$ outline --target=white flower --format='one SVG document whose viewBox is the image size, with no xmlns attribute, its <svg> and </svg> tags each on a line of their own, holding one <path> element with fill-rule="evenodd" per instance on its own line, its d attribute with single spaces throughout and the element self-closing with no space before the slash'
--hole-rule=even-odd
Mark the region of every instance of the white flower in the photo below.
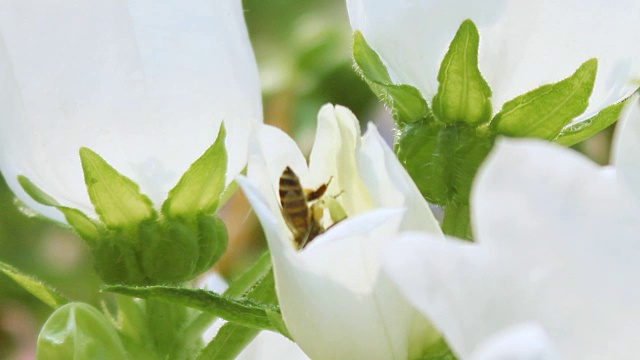
<svg viewBox="0 0 640 360">
<path fill-rule="evenodd" d="M 401 230 L 421 230 L 440 235 L 439 226 L 415 185 L 380 136 L 374 125 L 370 125 L 366 134 L 361 138 L 357 119 L 347 108 L 327 105 L 320 110 L 315 144 L 311 154 L 309 166 L 297 146 L 287 135 L 275 128 L 266 126 L 257 131 L 254 148 L 250 152 L 247 178 L 238 179 L 264 228 L 271 253 L 279 302 L 284 320 L 294 340 L 312 359 L 405 359 L 420 353 L 428 342 L 438 338 L 429 325 L 400 295 L 380 270 L 379 250 Z M 324 198 L 336 200 L 346 212 L 347 218 L 330 228 L 331 222 L 324 216 L 326 231 L 315 238 L 304 249 L 299 250 L 281 212 L 278 194 L 280 177 L 287 165 L 298 175 L 303 187 L 312 189 L 330 181 Z"/>
<path fill-rule="evenodd" d="M 489 359 L 637 359 L 640 330 L 640 261 L 640 197 L 640 147 L 640 103 L 633 97 L 619 125 L 613 158 L 615 170 L 600 167 L 574 151 L 539 141 L 501 140 L 478 175 L 472 198 L 472 216 L 478 244 L 432 240 L 425 234 L 407 235 L 389 250 L 388 271 L 410 301 L 426 315 L 443 334 L 460 358 Z"/>
<path fill-rule="evenodd" d="M 20 199 L 44 215 L 59 220 L 64 218 L 53 208 L 47 208 L 32 201 L 19 186 L 16 176 L 24 175 L 63 205 L 77 208 L 89 214 L 95 213 L 86 192 L 78 151 L 83 146 L 95 151 L 120 172 L 136 181 L 158 207 L 184 172 L 215 140 L 222 119 L 227 129 L 227 148 L 230 153 L 228 182 L 245 166 L 249 129 L 263 120 L 257 69 L 244 22 L 240 0 L 92 1 L 1 0 L 0 6 L 0 160 L 0 169 L 11 188 Z"/>
<path fill-rule="evenodd" d="M 376 50 L 388 67 L 393 80 L 397 83 L 413 85 L 419 89 L 429 102 L 438 90 L 437 76 L 442 59 L 458 28 L 465 19 L 471 19 L 478 27 L 480 34 L 479 68 L 493 91 L 493 110 L 497 113 L 505 102 L 542 85 L 559 81 L 571 75 L 583 62 L 594 57 L 598 59 L 598 73 L 590 104 L 583 117 L 591 116 L 600 109 L 621 99 L 637 88 L 629 79 L 640 77 L 640 41 L 637 35 L 640 31 L 640 2 L 633 0 L 621 0 L 614 3 L 604 0 L 530 0 L 514 1 L 494 0 L 484 1 L 462 0 L 443 1 L 425 0 L 346 0 L 353 29 L 361 31 L 369 44 Z"/>
</svg>

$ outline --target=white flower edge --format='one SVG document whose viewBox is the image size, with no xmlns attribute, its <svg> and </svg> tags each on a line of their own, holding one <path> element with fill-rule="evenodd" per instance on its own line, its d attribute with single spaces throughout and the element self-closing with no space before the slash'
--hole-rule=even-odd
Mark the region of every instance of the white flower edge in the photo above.
<svg viewBox="0 0 640 360">
<path fill-rule="evenodd" d="M 630 190 L 640 202 L 640 94 L 634 94 L 628 101 L 618 123 L 613 143 L 612 150 L 611 161 L 615 168 L 619 181 Z"/>
<path fill-rule="evenodd" d="M 628 186 L 620 186 L 615 176 L 574 151 L 544 142 L 531 140 L 500 140 L 478 174 L 472 195 L 472 216 L 477 244 L 434 240 L 423 234 L 407 234 L 386 249 L 385 269 L 404 294 L 443 334 L 455 352 L 463 358 L 469 357 L 493 337 L 509 328 L 532 321 L 547 333 L 549 341 L 549 355 L 557 351 L 558 357 L 573 359 L 632 358 L 636 352 L 637 325 L 640 315 L 636 310 L 640 291 L 630 285 L 640 280 L 637 258 L 640 254 L 637 238 L 640 228 L 636 218 L 640 212 L 636 199 L 630 196 Z M 639 112 L 628 108 L 620 131 L 638 125 L 629 122 L 640 122 Z M 617 145 L 622 152 L 635 149 L 623 143 L 628 140 L 634 145 L 634 136 L 619 135 Z M 638 102 L 628 105 L 638 108 Z"/>
</svg>

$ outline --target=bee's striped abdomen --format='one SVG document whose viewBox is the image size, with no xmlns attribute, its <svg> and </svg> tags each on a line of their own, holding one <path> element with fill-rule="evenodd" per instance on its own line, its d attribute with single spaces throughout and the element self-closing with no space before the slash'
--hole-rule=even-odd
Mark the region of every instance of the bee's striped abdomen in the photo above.
<svg viewBox="0 0 640 360">
<path fill-rule="evenodd" d="M 304 191 L 297 176 L 289 166 L 283 172 L 279 182 L 279 188 L 280 202 L 284 217 L 293 232 L 297 242 L 300 237 L 305 238 L 309 226 L 310 214 Z"/>
</svg>

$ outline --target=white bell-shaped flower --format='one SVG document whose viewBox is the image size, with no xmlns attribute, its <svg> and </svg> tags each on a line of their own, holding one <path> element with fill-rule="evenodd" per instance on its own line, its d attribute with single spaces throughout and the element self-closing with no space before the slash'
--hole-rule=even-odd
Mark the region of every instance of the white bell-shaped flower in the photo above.
<svg viewBox="0 0 640 360">
<path fill-rule="evenodd" d="M 636 96 L 631 98 L 617 131 L 613 157 L 614 169 L 601 167 L 572 150 L 540 141 L 524 140 L 501 140 L 479 173 L 472 196 L 472 216 L 477 244 L 432 239 L 426 234 L 407 235 L 388 250 L 387 271 L 409 300 L 440 329 L 454 351 L 463 359 L 637 359 L 640 316 L 640 291 L 636 285 L 640 280 L 640 246 L 638 235 L 640 231 L 640 184 L 637 180 L 640 167 L 640 104 Z"/>
<path fill-rule="evenodd" d="M 0 149 L 0 169 L 10 187 L 21 200 L 45 216 L 58 220 L 64 219 L 54 208 L 47 208 L 31 200 L 18 184 L 16 176 L 23 175 L 62 204 L 93 215 L 93 208 L 86 191 L 78 152 L 81 147 L 87 147 L 98 153 L 118 171 L 135 181 L 158 207 L 189 166 L 214 142 L 223 119 L 227 130 L 227 147 L 229 154 L 228 183 L 245 166 L 248 136 L 253 125 L 262 122 L 262 109 L 257 69 L 244 21 L 240 0 L 176 0 L 160 1 L 138 0 L 96 2 L 92 1 L 1 0 L 0 5 Z"/>
<path fill-rule="evenodd" d="M 499 111 L 505 102 L 545 84 L 554 83 L 568 77 L 584 62 L 592 58 L 598 58 L 598 72 L 589 107 L 581 118 L 585 118 L 628 95 L 637 88 L 640 70 L 640 2 L 633 0 L 621 0 L 614 3 L 604 0 L 526 0 L 518 1 L 496 0 L 483 1 L 463 0 L 442 1 L 426 0 L 346 0 L 353 29 L 361 31 L 369 44 L 381 57 L 386 64 L 394 82 L 416 86 L 429 102 L 438 90 L 437 77 L 441 62 L 458 28 L 465 19 L 471 19 L 478 27 L 480 35 L 479 68 L 494 93 L 492 99 L 494 113 Z"/>
<path fill-rule="evenodd" d="M 439 335 L 421 315 L 405 301 L 381 270 L 380 249 L 393 240 L 399 231 L 422 230 L 441 236 L 439 225 L 415 185 L 372 124 L 362 138 L 358 121 L 347 108 L 327 105 L 320 110 L 315 143 L 310 158 L 309 165 L 293 140 L 276 128 L 264 126 L 256 134 L 255 149 L 250 151 L 247 178 L 240 177 L 239 182 L 258 216 L 265 231 L 271 253 L 279 303 L 284 320 L 293 338 L 311 359 L 402 359 L 416 357 L 432 341 L 439 339 Z M 291 168 L 304 188 L 314 189 L 328 183 L 324 197 L 316 202 L 328 201 L 337 203 L 347 217 L 337 223 L 329 218 L 329 210 L 319 221 L 325 230 L 312 239 L 302 248 L 294 241 L 295 233 L 289 225 L 281 205 L 280 178 L 287 167 Z"/>
</svg>

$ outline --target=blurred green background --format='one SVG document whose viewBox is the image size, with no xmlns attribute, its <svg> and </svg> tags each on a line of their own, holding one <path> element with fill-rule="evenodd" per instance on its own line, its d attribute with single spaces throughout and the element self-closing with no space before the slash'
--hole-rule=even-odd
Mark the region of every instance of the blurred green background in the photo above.
<svg viewBox="0 0 640 360">
<path fill-rule="evenodd" d="M 245 16 L 260 69 L 264 98 L 265 121 L 281 128 L 293 136 L 306 152 L 310 149 L 315 131 L 316 115 L 321 105 L 328 102 L 345 105 L 353 110 L 362 122 L 376 121 L 384 135 L 391 137 L 389 116 L 353 70 L 350 54 L 351 31 L 348 21 L 344 0 L 313 1 L 309 0 L 244 0 Z M 53 285 L 69 298 L 98 305 L 100 281 L 92 270 L 89 256 L 81 240 L 71 233 L 39 220 L 26 217 L 17 210 L 12 195 L 0 176 L 0 261 L 8 263 Z M 32 359 L 35 355 L 34 348 L 38 330 L 51 311 L 3 275 L 0 275 L 0 359 Z M 265 247 L 262 231 L 241 193 L 237 193 L 220 213 L 229 227 L 231 243 L 227 256 L 218 265 L 220 272 L 231 278 L 255 258 Z M 601 164 L 607 161 L 611 135 L 610 129 L 577 147 Z"/>
</svg>

